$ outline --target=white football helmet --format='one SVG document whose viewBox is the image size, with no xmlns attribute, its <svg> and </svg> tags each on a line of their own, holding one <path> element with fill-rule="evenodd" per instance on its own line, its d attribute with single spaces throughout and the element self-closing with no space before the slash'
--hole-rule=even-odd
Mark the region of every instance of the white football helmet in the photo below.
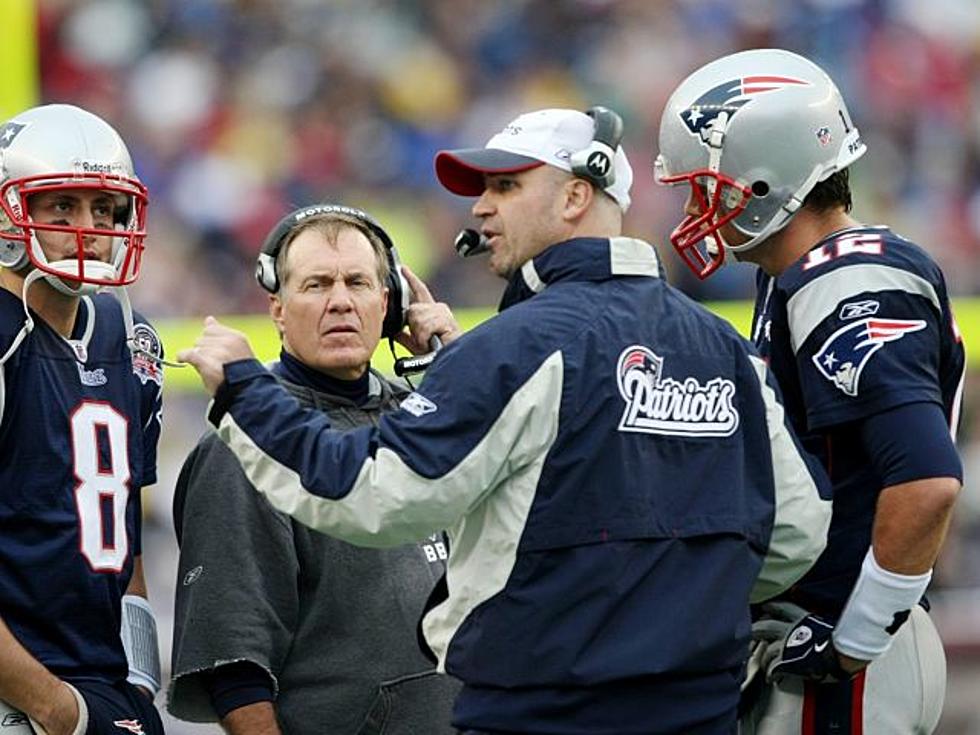
<svg viewBox="0 0 980 735">
<path fill-rule="evenodd" d="M 146 233 L 147 190 L 135 175 L 128 150 L 118 133 L 102 119 L 78 107 L 55 104 L 31 108 L 0 125 L 0 266 L 19 271 L 33 265 L 57 289 L 69 295 L 83 295 L 105 287 L 125 286 L 135 281 L 139 274 Z M 112 195 L 117 205 L 112 227 L 82 227 L 34 222 L 29 213 L 29 198 L 38 193 L 67 189 L 86 189 L 103 191 Z M 77 247 L 75 256 L 49 263 L 36 235 L 41 231 L 73 233 Z M 83 241 L 87 237 L 113 237 L 110 262 L 105 263 L 85 258 Z"/>
<path fill-rule="evenodd" d="M 706 278 L 724 262 L 725 250 L 746 251 L 785 227 L 814 186 L 854 162 L 866 149 L 834 82 L 814 63 L 789 51 L 760 48 L 729 55 L 701 67 L 680 84 L 669 99 L 661 120 L 655 178 L 666 185 L 689 184 L 698 206 L 698 213 L 686 216 L 669 237 L 673 246 L 698 278 Z M 726 244 L 718 229 L 730 222 L 736 230 L 751 239 L 741 245 Z"/>
</svg>

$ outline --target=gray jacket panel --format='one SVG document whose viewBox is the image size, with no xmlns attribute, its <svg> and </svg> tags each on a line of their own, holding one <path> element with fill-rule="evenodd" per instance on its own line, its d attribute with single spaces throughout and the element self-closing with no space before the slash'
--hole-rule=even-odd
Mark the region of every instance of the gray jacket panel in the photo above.
<svg viewBox="0 0 980 735">
<path fill-rule="evenodd" d="M 210 432 L 189 455 L 178 479 L 174 504 L 180 552 L 168 710 L 175 716 L 189 721 L 216 721 L 203 681 L 203 673 L 224 663 L 248 659 L 269 672 L 277 694 L 276 709 L 282 729 L 289 735 L 455 733 L 449 723 L 452 701 L 459 687 L 454 679 L 437 673 L 418 648 L 416 628 L 427 596 L 443 572 L 446 549 L 441 535 L 389 550 L 359 548 L 317 533 L 273 509 L 247 480 L 234 454 Z M 362 406 L 300 386 L 286 384 L 301 403 L 322 408 L 340 430 L 375 423 L 382 411 L 394 409 L 405 392 L 381 378 L 381 393 Z"/>
</svg>

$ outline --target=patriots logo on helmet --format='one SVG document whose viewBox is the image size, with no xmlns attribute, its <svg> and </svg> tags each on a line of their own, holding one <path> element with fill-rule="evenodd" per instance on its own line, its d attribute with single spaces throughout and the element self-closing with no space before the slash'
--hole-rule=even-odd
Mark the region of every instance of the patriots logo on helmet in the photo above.
<svg viewBox="0 0 980 735">
<path fill-rule="evenodd" d="M 847 395 L 854 396 L 858 395 L 860 378 L 864 368 L 870 359 L 885 343 L 900 339 L 909 333 L 926 328 L 925 320 L 903 320 L 876 318 L 869 318 L 840 328 L 829 337 L 812 359 L 821 374 Z"/>
<path fill-rule="evenodd" d="M 700 136 L 703 141 L 707 141 L 710 133 L 710 125 L 723 112 L 727 112 L 730 118 L 756 95 L 779 90 L 796 85 L 808 86 L 811 84 L 804 80 L 783 76 L 761 75 L 743 77 L 727 81 L 713 88 L 702 95 L 686 109 L 680 112 L 681 119 L 692 134 Z"/>
<path fill-rule="evenodd" d="M 13 140 L 26 126 L 26 124 L 13 122 L 8 122 L 0 127 L 0 149 L 7 148 Z"/>
</svg>

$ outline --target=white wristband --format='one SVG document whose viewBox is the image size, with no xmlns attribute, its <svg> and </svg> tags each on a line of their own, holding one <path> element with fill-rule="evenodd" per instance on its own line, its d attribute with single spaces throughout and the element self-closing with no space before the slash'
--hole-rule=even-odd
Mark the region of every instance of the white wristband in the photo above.
<svg viewBox="0 0 980 735">
<path fill-rule="evenodd" d="M 931 579 L 932 570 L 920 575 L 902 575 L 881 568 L 875 560 L 872 549 L 868 550 L 857 581 L 833 634 L 834 647 L 842 654 L 860 660 L 873 660 L 887 650 L 891 643 L 893 635 L 904 621 L 902 614 L 907 612 L 920 601 Z"/>
<path fill-rule="evenodd" d="M 156 624 L 152 609 L 147 600 L 137 595 L 124 595 L 122 599 L 122 621 L 120 633 L 129 667 L 128 683 L 146 688 L 155 696 L 161 688 L 161 671 Z"/>
</svg>

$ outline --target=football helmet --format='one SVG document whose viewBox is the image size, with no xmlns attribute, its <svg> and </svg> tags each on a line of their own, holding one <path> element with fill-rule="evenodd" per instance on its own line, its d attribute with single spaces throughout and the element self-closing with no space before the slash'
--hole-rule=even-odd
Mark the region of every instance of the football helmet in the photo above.
<svg viewBox="0 0 980 735">
<path fill-rule="evenodd" d="M 723 263 L 726 249 L 737 252 L 751 249 L 787 225 L 815 185 L 854 162 L 867 150 L 834 82 L 816 64 L 787 50 L 757 49 L 729 55 L 703 66 L 684 80 L 672 94 L 663 113 L 659 134 L 659 154 L 654 163 L 656 181 L 666 185 L 689 184 L 698 212 L 688 214 L 670 235 L 671 244 L 695 274 L 704 280 Z M 740 244 L 726 244 L 719 229 L 729 223 L 749 240 Z"/>
<path fill-rule="evenodd" d="M 105 287 L 120 287 L 133 283 L 139 275 L 146 233 L 147 190 L 134 174 L 131 158 L 123 141 L 116 131 L 99 117 L 72 105 L 54 104 L 29 109 L 0 125 L 0 266 L 19 271 L 33 266 L 58 290 L 70 295 L 83 295 Z M 34 195 L 44 192 L 72 189 L 98 190 L 110 194 L 116 204 L 111 224 L 96 223 L 91 227 L 35 222 L 30 215 L 29 200 Z M 75 251 L 71 257 L 49 262 L 37 235 L 44 232 L 74 235 Z M 85 258 L 85 240 L 95 237 L 112 237 L 112 245 L 109 263 Z"/>
</svg>

